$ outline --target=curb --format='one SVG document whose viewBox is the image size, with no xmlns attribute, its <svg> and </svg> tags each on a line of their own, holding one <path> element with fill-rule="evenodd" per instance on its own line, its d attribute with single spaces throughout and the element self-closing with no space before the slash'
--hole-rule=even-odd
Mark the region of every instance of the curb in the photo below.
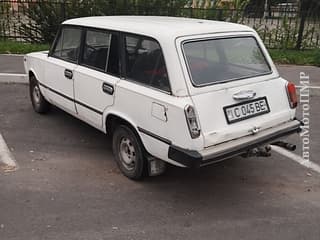
<svg viewBox="0 0 320 240">
<path fill-rule="evenodd" d="M 27 74 L 18 74 L 4 73 L 0 73 L 0 83 L 21 83 L 25 84 L 28 83 Z"/>
</svg>

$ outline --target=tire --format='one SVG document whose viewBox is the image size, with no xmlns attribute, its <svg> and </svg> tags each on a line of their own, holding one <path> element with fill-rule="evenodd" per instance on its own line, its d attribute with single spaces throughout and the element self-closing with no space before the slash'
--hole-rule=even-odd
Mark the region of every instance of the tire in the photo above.
<svg viewBox="0 0 320 240">
<path fill-rule="evenodd" d="M 117 164 L 122 173 L 127 177 L 134 180 L 138 180 L 144 177 L 147 170 L 146 160 L 144 156 L 144 152 L 142 144 L 139 138 L 132 129 L 127 126 L 123 125 L 119 125 L 115 130 L 113 134 L 112 145 L 113 149 L 113 153 Z"/>
<path fill-rule="evenodd" d="M 30 78 L 29 87 L 29 91 L 32 104 L 34 111 L 38 113 L 43 114 L 47 113 L 50 109 L 50 104 L 43 96 L 40 90 L 40 88 L 38 82 L 34 76 L 31 76 Z"/>
</svg>

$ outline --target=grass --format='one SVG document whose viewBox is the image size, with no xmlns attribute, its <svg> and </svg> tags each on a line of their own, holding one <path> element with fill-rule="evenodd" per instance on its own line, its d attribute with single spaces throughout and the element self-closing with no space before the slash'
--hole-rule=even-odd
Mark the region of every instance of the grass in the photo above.
<svg viewBox="0 0 320 240">
<path fill-rule="evenodd" d="M 269 49 L 270 54 L 275 63 L 282 64 L 310 65 L 320 66 L 320 49 L 299 51 L 297 50 L 287 50 Z M 31 52 L 47 50 L 51 47 L 47 44 L 36 44 L 24 43 L 12 41 L 7 40 L 7 41 L 0 40 L 0 54 L 25 54 Z"/>
<path fill-rule="evenodd" d="M 320 68 L 320 49 L 308 50 L 287 50 L 269 49 L 269 52 L 274 62 L 280 64 L 287 64 L 306 65 L 310 65 L 319 66 Z"/>
<path fill-rule="evenodd" d="M 37 51 L 49 50 L 49 47 L 51 47 L 47 44 L 38 44 L 24 43 L 6 40 L 7 41 L 0 40 L 0 54 L 24 54 Z"/>
</svg>

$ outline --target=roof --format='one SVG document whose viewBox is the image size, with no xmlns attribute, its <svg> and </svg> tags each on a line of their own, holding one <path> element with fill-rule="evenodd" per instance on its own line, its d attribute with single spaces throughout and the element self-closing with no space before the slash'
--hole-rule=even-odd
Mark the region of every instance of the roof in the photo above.
<svg viewBox="0 0 320 240">
<path fill-rule="evenodd" d="M 100 28 L 105 28 L 105 29 L 121 31 L 147 35 L 158 39 L 163 37 L 168 38 L 168 37 L 175 38 L 181 36 L 185 36 L 197 34 L 202 34 L 222 32 L 243 31 L 253 31 L 250 27 L 243 25 L 219 21 L 215 21 L 199 19 L 174 17 L 152 16 L 98 16 L 96 17 L 90 17 L 78 18 L 65 21 L 63 24 L 68 24 L 77 25 Z"/>
</svg>

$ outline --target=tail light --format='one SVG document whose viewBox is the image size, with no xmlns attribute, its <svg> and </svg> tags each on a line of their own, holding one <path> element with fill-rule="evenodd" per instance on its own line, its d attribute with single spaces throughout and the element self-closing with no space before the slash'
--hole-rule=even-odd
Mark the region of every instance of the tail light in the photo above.
<svg viewBox="0 0 320 240">
<path fill-rule="evenodd" d="M 198 124 L 197 117 L 195 111 L 193 107 L 189 105 L 188 104 L 185 108 L 185 113 L 188 126 L 190 133 L 190 134 L 193 139 L 199 137 L 200 135 L 200 128 Z"/>
<path fill-rule="evenodd" d="M 286 89 L 288 98 L 289 104 L 291 108 L 296 108 L 298 104 L 298 102 L 297 97 L 295 84 L 294 84 L 290 82 L 289 81 L 286 85 Z"/>
</svg>

